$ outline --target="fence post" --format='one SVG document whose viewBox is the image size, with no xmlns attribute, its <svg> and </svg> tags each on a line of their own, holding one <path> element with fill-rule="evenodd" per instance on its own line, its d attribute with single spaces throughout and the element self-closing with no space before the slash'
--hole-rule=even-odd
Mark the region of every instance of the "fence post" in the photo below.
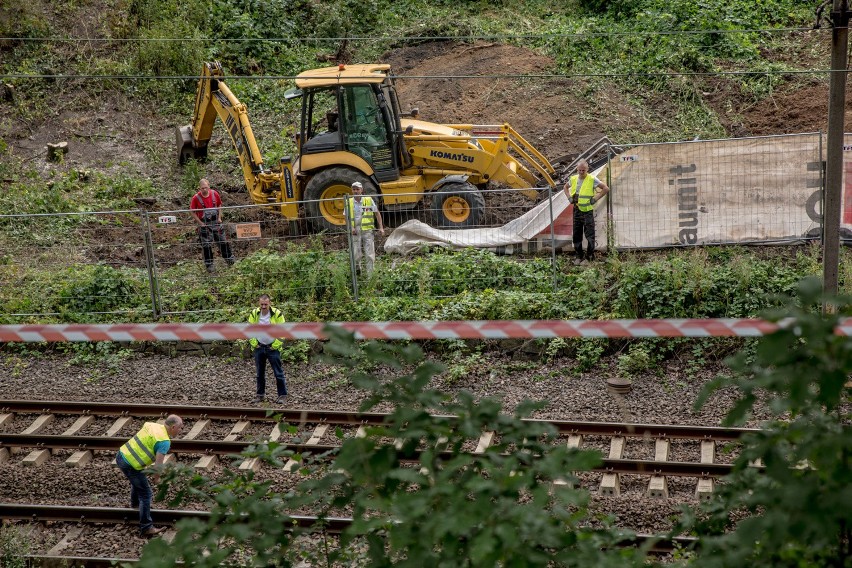
<svg viewBox="0 0 852 568">
<path fill-rule="evenodd" d="M 610 189 L 609 196 L 606 202 L 606 207 L 607 247 L 607 254 L 611 255 L 615 245 L 612 198 L 613 191 L 612 180 L 612 174 L 611 170 L 612 164 L 612 159 L 614 155 L 611 144 L 607 144 L 607 177 L 606 181 L 607 185 Z"/>
<path fill-rule="evenodd" d="M 553 292 L 557 292 L 557 284 L 556 252 L 555 229 L 554 225 L 555 221 L 553 211 L 553 203 L 552 203 L 554 196 L 553 191 L 553 187 L 548 186 L 548 198 L 550 222 L 551 256 Z"/>
<path fill-rule="evenodd" d="M 140 212 L 143 216 L 144 224 L 144 245 L 152 307 L 152 311 L 154 319 L 159 319 L 160 315 L 159 294 L 158 283 L 155 270 L 155 261 L 153 249 L 153 244 L 150 221 L 148 211 L 140 208 Z"/>
<path fill-rule="evenodd" d="M 352 282 L 353 296 L 354 299 L 357 303 L 359 294 L 357 274 L 357 267 L 355 263 L 355 257 L 354 244 L 352 236 L 352 228 L 354 227 L 354 223 L 352 219 L 348 201 L 350 197 L 346 196 L 343 196 L 344 204 L 343 210 L 344 208 L 345 229 L 347 237 L 350 261 L 350 273 Z"/>
</svg>

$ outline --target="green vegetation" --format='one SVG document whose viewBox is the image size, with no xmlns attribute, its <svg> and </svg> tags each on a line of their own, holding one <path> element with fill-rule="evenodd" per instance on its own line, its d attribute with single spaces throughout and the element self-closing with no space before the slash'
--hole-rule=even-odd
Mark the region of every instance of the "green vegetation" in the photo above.
<svg viewBox="0 0 852 568">
<path fill-rule="evenodd" d="M 703 102 L 700 77 L 667 76 L 671 73 L 711 73 L 735 70 L 752 72 L 729 77 L 745 96 L 760 99 L 791 78 L 778 75 L 778 71 L 807 69 L 808 61 L 773 61 L 772 54 L 785 48 L 791 34 L 764 30 L 811 26 L 817 4 L 792 0 L 715 0 L 699 3 L 683 0 L 582 0 L 557 6 L 541 0 L 513 2 L 454 2 L 411 0 L 327 0 L 320 2 L 277 0 L 264 2 L 228 0 L 176 2 L 172 0 L 110 0 L 109 15 L 99 23 L 110 42 L 79 49 L 75 42 L 61 41 L 68 33 L 62 21 L 74 12 L 69 8 L 47 18 L 48 10 L 28 6 L 21 12 L 0 13 L 0 32 L 6 37 L 55 37 L 55 41 L 12 43 L 18 51 L 0 65 L 0 73 L 185 77 L 172 79 L 97 80 L 75 86 L 95 92 L 116 88 L 147 104 L 153 95 L 161 111 L 185 113 L 193 98 L 195 81 L 201 61 L 218 59 L 232 75 L 294 75 L 334 55 L 358 62 L 377 60 L 388 50 L 424 42 L 424 38 L 460 38 L 501 36 L 554 57 L 554 73 L 589 75 L 584 87 L 586 95 L 615 86 L 642 105 L 653 105 L 654 95 L 663 94 L 675 104 L 673 115 L 680 120 L 644 136 L 660 140 L 699 135 L 707 139 L 720 136 L 719 122 Z M 295 107 L 280 98 L 280 80 L 230 82 L 237 95 L 253 102 L 256 127 L 269 115 L 278 124 L 290 124 Z M 36 116 L 49 111 L 54 79 L 19 79 L 12 80 Z"/>
<path fill-rule="evenodd" d="M 182 263 L 160 270 L 160 294 L 168 294 L 170 311 L 188 313 L 170 318 L 177 321 L 229 321 L 252 305 L 257 293 L 268 292 L 284 310 L 288 321 L 339 321 L 529 319 L 596 319 L 754 317 L 766 307 L 779 305 L 779 294 L 791 294 L 800 279 L 817 273 L 818 267 L 809 256 L 763 258 L 747 249 L 672 251 L 659 256 L 615 254 L 591 270 L 570 269 L 566 258 L 559 258 L 555 287 L 549 258 L 521 261 L 470 248 L 459 252 L 436 250 L 409 260 L 379 259 L 374 277 L 360 284 L 360 300 L 355 303 L 351 287 L 349 260 L 346 252 L 325 251 L 319 238 L 305 249 L 291 246 L 286 253 L 264 248 L 239 261 L 216 286 L 214 306 L 208 290 L 197 282 L 198 262 Z M 95 263 L 61 270 L 29 270 L 17 281 L 15 294 L 0 296 L 0 312 L 9 314 L 37 308 L 37 313 L 58 313 L 57 321 L 150 321 L 150 292 L 145 268 L 116 268 Z"/>
<path fill-rule="evenodd" d="M 30 564 L 26 557 L 30 552 L 32 548 L 31 538 L 26 529 L 25 525 L 4 524 L 0 528 L 0 566 L 7 568 L 24 568 Z"/>
<path fill-rule="evenodd" d="M 281 251 L 264 248 L 241 260 L 215 283 L 199 282 L 199 261 L 183 262 L 158 271 L 158 288 L 167 321 L 242 321 L 260 293 L 269 293 L 289 321 L 340 321 L 697 318 L 755 318 L 766 308 L 783 306 L 800 279 L 820 273 L 816 249 L 800 249 L 794 256 L 785 248 L 768 255 L 762 250 L 733 247 L 635 254 L 613 253 L 593 268 L 579 271 L 559 256 L 555 286 L 549 258 L 519 260 L 472 249 L 455 252 L 437 250 L 405 260 L 380 257 L 373 277 L 361 283 L 357 302 L 351 288 L 349 260 L 346 252 L 326 250 L 320 236 L 303 245 L 289 244 Z M 0 296 L 0 322 L 54 322 L 153 322 L 147 269 L 88 264 L 59 270 L 0 264 L 0 276 L 15 284 Z M 577 359 L 580 372 L 593 368 L 604 355 L 619 354 L 618 371 L 626 377 L 649 372 L 676 355 L 696 370 L 744 345 L 740 338 L 716 339 L 541 340 L 541 349 L 546 357 L 568 354 Z M 455 357 L 447 380 L 458 380 L 479 364 L 479 350 L 462 342 L 438 342 Z M 294 343 L 285 353 L 289 361 L 305 361 L 310 345 Z M 847 275 L 852 258 L 844 251 L 841 275 Z M 57 314 L 25 318 L 9 314 Z M 844 278 L 840 286 L 849 291 L 852 282 Z"/>
<path fill-rule="evenodd" d="M 571 484 L 576 474 L 600 464 L 599 451 L 567 448 L 548 424 L 521 420 L 540 405 L 525 400 L 513 415 L 503 414 L 500 402 L 460 392 L 454 397 L 426 387 L 445 368 L 425 359 L 418 346 L 354 341 L 350 334 L 330 327 L 325 359 L 346 371 L 353 386 L 369 393 L 361 411 L 389 407 L 394 409 L 382 426 L 368 428 L 365 437 L 341 437 L 341 447 L 327 455 L 296 455 L 276 441 L 247 449 L 244 457 L 260 457 L 279 467 L 289 458 L 302 459 L 302 480 L 288 493 L 276 493 L 270 481 L 258 482 L 250 472 L 228 472 L 223 479 L 209 479 L 184 466 L 166 470 L 159 498 L 173 491 L 172 507 L 187 499 L 205 501 L 213 510 L 210 522 L 182 521 L 172 544 L 158 538 L 143 549 L 141 568 L 192 558 L 201 568 L 239 559 L 243 566 L 292 566 L 302 559 L 317 565 L 385 566 L 659 566 L 640 549 L 620 549 L 614 546 L 626 534 L 612 527 L 612 519 L 590 517 L 588 492 Z M 684 512 L 673 535 L 684 529 L 700 539 L 697 549 L 678 552 L 673 565 L 709 568 L 737 566 L 776 567 L 824 566 L 847 568 L 850 564 L 852 433 L 846 424 L 852 356 L 852 338 L 833 333 L 839 319 L 852 313 L 850 299 L 823 299 L 817 279 L 804 280 L 797 288 L 797 298 L 783 302 L 792 307 L 768 312 L 769 319 L 786 322 L 782 330 L 758 340 L 756 347 L 729 360 L 735 376 L 719 378 L 705 390 L 704 401 L 720 387 L 738 395 L 729 410 L 728 423 L 740 424 L 760 397 L 777 417 L 756 434 L 745 437 L 732 474 L 720 483 L 710 502 Z M 295 529 L 287 512 L 309 510 L 323 517 L 350 516 L 356 520 L 337 541 L 322 534 L 321 528 Z M 498 440 L 481 454 L 461 453 L 485 431 L 499 432 Z M 389 380 L 372 374 L 378 366 L 393 368 L 399 377 Z M 838 315 L 820 315 L 823 300 L 836 307 Z M 455 422 L 432 420 L 433 414 L 458 416 Z M 751 465 L 756 459 L 765 466 L 762 472 Z"/>
<path fill-rule="evenodd" d="M 744 439 L 745 447 L 737 458 L 735 472 L 727 478 L 699 521 L 692 517 L 693 529 L 704 535 L 700 565 L 713 568 L 731 566 L 780 567 L 821 566 L 842 568 L 852 566 L 852 520 L 850 472 L 852 468 L 852 432 L 848 426 L 849 378 L 852 368 L 852 338 L 833 333 L 839 319 L 852 313 L 851 297 L 826 298 L 821 295 L 821 282 L 811 278 L 800 285 L 798 306 L 770 312 L 769 320 L 793 319 L 778 332 L 761 339 L 754 351 L 739 354 L 730 361 L 734 376 L 722 377 L 706 387 L 703 397 L 695 403 L 698 408 L 716 389 L 733 388 L 738 395 L 725 420 L 730 425 L 742 424 L 759 399 L 774 417 L 761 432 Z M 837 310 L 835 315 L 821 315 L 823 302 Z M 750 463 L 761 462 L 766 470 L 759 474 Z"/>
<path fill-rule="evenodd" d="M 281 97 L 290 80 L 250 77 L 254 75 L 286 77 L 335 59 L 361 62 L 381 59 L 389 50 L 418 46 L 435 39 L 518 43 L 553 57 L 554 66 L 541 72 L 582 77 L 576 93 L 591 103 L 579 113 L 600 113 L 599 96 L 614 89 L 644 116 L 666 118 L 650 132 L 638 132 L 635 125 L 617 126 L 634 141 L 724 136 L 720 121 L 705 98 L 703 74 L 748 69 L 752 74 L 713 77 L 756 101 L 802 76 L 766 75 L 767 71 L 810 69 L 816 56 L 788 56 L 814 45 L 788 32 L 754 31 L 809 25 L 815 6 L 794 0 L 713 0 L 698 4 L 680 0 L 581 0 L 557 5 L 547 0 L 468 2 L 405 0 L 244 1 L 92 0 L 53 5 L 38 0 L 21 8 L 0 7 L 0 33 L 13 39 L 0 45 L 0 74 L 48 75 L 40 78 L 4 77 L 17 93 L 0 115 L 1 213 L 49 213 L 138 209 L 133 197 L 146 196 L 183 207 L 200 178 L 212 170 L 241 179 L 228 143 L 210 144 L 210 163 L 175 168 L 170 149 L 159 138 L 135 139 L 130 131 L 114 141 L 136 153 L 105 171 L 41 168 L 8 150 L 12 134 L 65 112 L 55 93 L 70 93 L 72 104 L 87 96 L 92 108 L 151 112 L 159 126 L 184 124 L 194 99 L 195 79 L 202 61 L 217 58 L 234 78 L 228 82 L 239 98 L 251 103 L 252 125 L 263 135 L 267 163 L 293 151 L 292 128 L 300 103 Z M 381 259 L 375 276 L 362 284 L 355 303 L 346 253 L 326 248 L 319 237 L 308 244 L 279 246 L 277 242 L 242 259 L 224 277 L 201 282 L 196 259 L 160 265 L 156 274 L 162 309 L 173 321 L 241 321 L 259 291 L 271 293 L 291 321 L 707 317 L 750 317 L 778 302 L 771 295 L 791 292 L 796 281 L 819 271 L 816 252 L 802 248 L 797 258 L 764 258 L 737 247 L 638 255 L 613 253 L 595 269 L 575 271 L 559 257 L 555 276 L 547 258 L 507 259 L 481 251 L 435 252 L 405 259 Z M 30 321 L 96 322 L 151 321 L 152 301 L 142 247 L 143 226 L 138 215 L 101 216 L 97 222 L 72 214 L 62 217 L 0 218 L 0 322 Z M 622 355 L 621 373 L 640 373 L 675 353 L 688 353 L 697 366 L 707 350 L 695 341 L 655 343 L 650 340 L 610 343 L 592 340 L 547 342 L 546 353 L 572 352 L 587 370 L 609 349 Z M 68 38 L 84 10 L 96 41 Z M 101 240 L 103 251 L 91 251 L 84 236 L 106 228 L 117 229 Z M 852 265 L 847 254 L 841 266 L 841 286 L 852 287 Z M 189 245 L 190 231 L 170 237 L 170 244 Z M 474 354 L 460 350 L 459 373 L 471 363 Z M 305 355 L 301 348 L 291 355 L 297 360 Z M 114 74 L 133 78 L 88 77 Z M 86 129 L 79 136 L 102 136 Z"/>
</svg>

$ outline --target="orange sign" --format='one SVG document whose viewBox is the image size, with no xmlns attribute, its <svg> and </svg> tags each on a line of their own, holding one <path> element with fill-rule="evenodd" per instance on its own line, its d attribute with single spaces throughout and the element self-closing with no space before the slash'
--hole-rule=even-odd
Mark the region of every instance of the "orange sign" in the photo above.
<svg viewBox="0 0 852 568">
<path fill-rule="evenodd" d="M 260 223 L 248 223 L 236 224 L 236 237 L 239 239 L 246 239 L 261 238 L 261 230 Z"/>
</svg>

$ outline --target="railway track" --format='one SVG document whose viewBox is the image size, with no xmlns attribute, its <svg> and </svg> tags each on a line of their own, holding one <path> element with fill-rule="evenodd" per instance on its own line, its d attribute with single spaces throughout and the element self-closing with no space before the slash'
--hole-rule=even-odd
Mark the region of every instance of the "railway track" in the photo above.
<svg viewBox="0 0 852 568">
<path fill-rule="evenodd" d="M 327 432 L 330 426 L 361 429 L 367 426 L 383 424 L 387 414 L 328 411 L 226 407 L 2 400 L 0 404 L 0 462 L 9 460 L 26 449 L 32 450 L 23 460 L 26 465 L 39 465 L 52 458 L 57 450 L 74 450 L 66 462 L 70 466 L 83 467 L 94 458 L 94 452 L 107 452 L 110 459 L 132 431 L 123 431 L 132 418 L 151 420 L 160 419 L 173 412 L 195 422 L 192 429 L 182 437 L 172 441 L 172 456 L 197 457 L 196 468 L 212 468 L 221 456 L 235 456 L 257 442 L 273 441 L 298 454 L 320 454 L 336 450 L 340 444 L 321 443 L 324 438 L 338 439 Z M 648 492 L 652 496 L 666 497 L 667 477 L 698 477 L 697 495 L 708 496 L 712 492 L 714 479 L 730 474 L 732 464 L 716 462 L 716 444 L 735 442 L 751 429 L 649 424 L 561 421 L 547 421 L 563 436 L 568 447 L 581 447 L 587 438 L 609 439 L 609 454 L 594 471 L 604 475 L 600 489 L 604 495 L 619 495 L 619 475 L 651 475 Z M 686 441 L 700 449 L 699 460 L 670 460 L 670 448 L 673 441 Z M 654 443 L 654 459 L 628 458 L 624 455 L 628 440 L 638 440 L 644 446 Z M 80 432 L 91 428 L 94 417 L 108 418 L 112 423 L 105 435 L 85 435 Z M 205 434 L 213 420 L 233 424 L 223 439 L 215 439 Z M 60 434 L 42 434 L 58 417 L 76 420 Z M 483 432 L 473 452 L 484 452 L 500 433 Z M 298 425 L 302 435 L 286 440 L 278 426 L 280 422 Z M 16 417 L 20 416 L 27 425 L 18 433 L 7 433 Z M 410 462 L 419 461 L 420 451 L 415 450 L 399 455 L 401 460 Z M 252 425 L 266 426 L 268 434 L 251 436 L 246 435 Z M 260 460 L 245 460 L 240 467 L 256 469 L 262 466 Z M 453 421 L 453 416 L 435 416 L 436 420 Z M 450 459 L 452 452 L 443 452 L 442 457 Z"/>
<path fill-rule="evenodd" d="M 67 506 L 54 506 L 0 503 L 0 521 L 27 521 L 31 523 L 67 523 L 66 532 L 55 547 L 45 554 L 29 555 L 27 559 L 31 566 L 76 566 L 92 568 L 114 566 L 116 562 L 136 563 L 137 558 L 104 557 L 78 557 L 61 555 L 62 549 L 75 539 L 84 538 L 83 531 L 98 524 L 134 524 L 138 519 L 138 513 L 135 509 L 119 508 Z M 696 539 L 689 537 L 680 537 L 663 539 L 643 534 L 625 536 L 618 546 L 648 546 L 651 553 L 662 555 L 669 554 L 678 549 L 685 549 L 696 545 Z M 316 527 L 325 534 L 338 535 L 352 524 L 352 518 L 326 518 L 321 520 L 314 516 L 295 515 L 291 517 L 294 526 L 306 529 Z M 184 519 L 207 519 L 210 513 L 199 511 L 170 510 L 152 510 L 159 523 L 173 528 L 176 523 Z M 174 536 L 174 530 L 164 532 L 164 538 L 169 539 Z"/>
<path fill-rule="evenodd" d="M 381 425 L 388 415 L 384 413 L 365 413 L 303 409 L 285 409 L 257 407 L 239 407 L 133 404 L 54 401 L 38 400 L 0 400 L 0 428 L 5 414 L 71 415 L 117 417 L 161 418 L 174 413 L 186 418 L 201 420 L 248 420 L 272 423 L 281 420 L 292 424 L 315 423 L 324 423 L 336 425 Z M 562 434 L 645 437 L 676 439 L 711 439 L 718 442 L 738 440 L 743 434 L 758 431 L 754 429 L 694 426 L 575 421 L 548 421 Z M 452 420 L 452 416 L 437 415 L 435 419 Z"/>
<path fill-rule="evenodd" d="M 339 447 L 339 439 L 331 433 L 337 428 L 349 436 L 359 435 L 357 430 L 384 423 L 387 414 L 266 408 L 69 402 L 44 400 L 32 401 L 0 400 L 0 478 L 9 466 L 20 476 L 24 470 L 20 467 L 50 464 L 54 473 L 62 463 L 85 469 L 91 461 L 101 472 L 107 460 L 111 461 L 120 446 L 146 420 L 160 420 L 174 412 L 188 421 L 184 435 L 173 441 L 170 459 L 211 470 L 222 456 L 235 456 L 257 441 L 272 440 L 299 454 L 329 452 Z M 637 483 L 646 497 L 667 497 L 669 478 L 696 478 L 677 483 L 675 492 L 683 496 L 683 482 L 700 498 L 712 495 L 714 480 L 732 471 L 729 463 L 715 463 L 719 445 L 734 444 L 745 434 L 757 430 L 673 425 L 569 421 L 548 421 L 560 435 L 559 442 L 572 447 L 596 447 L 605 455 L 602 465 L 591 472 L 579 473 L 581 484 L 602 496 L 618 496 L 623 478 L 627 493 L 635 495 Z M 133 509 L 8 503 L 0 505 L 0 519 L 57 526 L 54 542 L 73 542 L 80 526 L 93 526 L 99 523 L 132 532 L 138 513 Z M 31 566 L 54 566 L 63 561 L 66 566 L 107 566 L 116 558 L 60 557 L 60 550 L 30 557 Z M 202 511 L 154 510 L 155 522 L 170 525 L 187 516 L 203 517 L 208 514 Z M 499 432 L 483 432 L 479 440 L 470 440 L 470 452 L 483 452 L 499 438 Z M 688 538 L 654 543 L 654 553 L 663 554 L 692 543 Z M 255 469 L 274 467 L 254 458 L 242 459 L 238 467 Z M 117 550 L 123 562 L 132 562 L 141 549 L 132 546 L 127 550 Z M 698 459 L 670 459 L 669 447 L 679 444 L 681 457 L 692 455 Z M 326 532 L 339 531 L 350 519 L 336 519 Z M 399 456 L 405 461 L 417 461 L 420 454 L 415 451 Z M 278 428 L 282 421 L 296 427 L 298 434 Z M 281 472 L 269 471 L 277 476 L 296 469 L 292 460 Z M 634 541 L 624 541 L 624 545 L 644 544 L 649 537 L 641 536 Z M 82 544 L 69 549 L 78 553 L 93 553 Z M 92 504 L 121 504 L 123 496 L 117 501 L 93 500 Z M 302 517 L 299 524 L 317 522 L 313 517 Z M 435 416 L 435 420 L 454 421 L 453 416 Z M 646 455 L 629 458 L 639 447 Z M 63 477 L 78 477 L 69 470 Z"/>
</svg>

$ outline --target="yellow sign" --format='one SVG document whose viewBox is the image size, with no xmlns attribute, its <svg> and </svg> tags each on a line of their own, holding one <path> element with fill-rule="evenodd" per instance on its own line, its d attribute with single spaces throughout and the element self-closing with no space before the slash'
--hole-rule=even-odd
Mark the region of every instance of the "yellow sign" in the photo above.
<svg viewBox="0 0 852 568">
<path fill-rule="evenodd" d="M 248 223 L 236 224 L 236 237 L 239 239 L 244 239 L 261 238 L 261 230 L 260 223 L 256 222 L 257 223 Z"/>
</svg>

